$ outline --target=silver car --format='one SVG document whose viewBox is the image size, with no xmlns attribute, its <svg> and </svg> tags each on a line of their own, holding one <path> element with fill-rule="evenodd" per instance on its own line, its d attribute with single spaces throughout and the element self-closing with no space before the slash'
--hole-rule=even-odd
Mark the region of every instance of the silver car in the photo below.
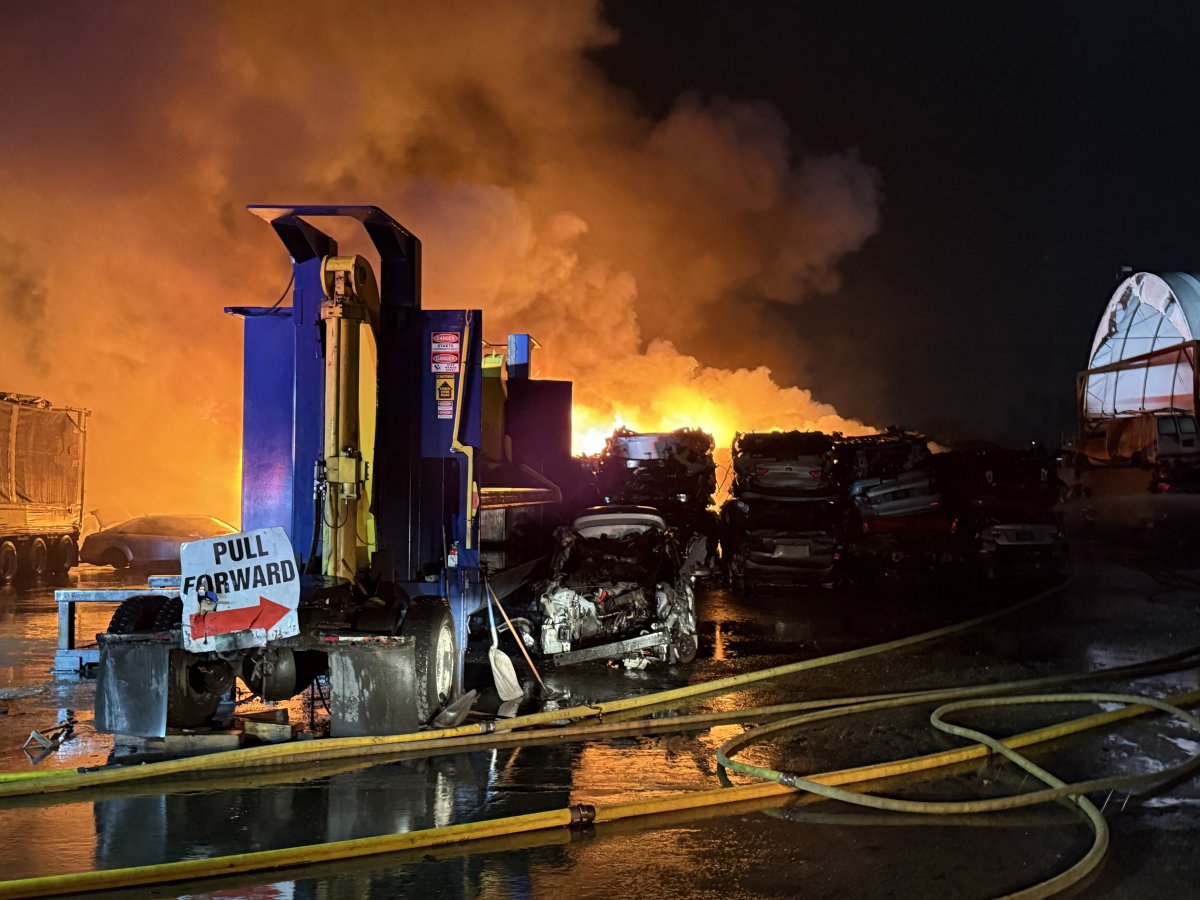
<svg viewBox="0 0 1200 900">
<path fill-rule="evenodd" d="M 80 561 L 95 565 L 109 565 L 116 569 L 152 563 L 172 562 L 178 565 L 181 545 L 189 541 L 236 533 L 237 529 L 216 517 L 198 515 L 152 515 L 133 518 L 86 536 L 80 551 Z"/>
</svg>

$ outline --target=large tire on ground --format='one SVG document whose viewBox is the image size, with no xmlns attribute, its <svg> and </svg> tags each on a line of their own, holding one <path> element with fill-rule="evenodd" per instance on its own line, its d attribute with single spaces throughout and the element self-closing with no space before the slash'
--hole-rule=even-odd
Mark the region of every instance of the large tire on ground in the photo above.
<svg viewBox="0 0 1200 900">
<path fill-rule="evenodd" d="M 101 564 L 110 566 L 115 570 L 123 570 L 129 567 L 129 560 L 122 551 L 116 548 L 112 548 L 104 553 L 101 559 Z"/>
<path fill-rule="evenodd" d="M 167 726 L 175 728 L 196 728 L 208 723 L 216 711 L 222 699 L 233 685 L 235 675 L 229 664 L 222 660 L 199 657 L 182 650 L 171 650 L 167 681 Z"/>
<path fill-rule="evenodd" d="M 113 614 L 107 630 L 109 634 L 129 634 L 154 631 L 156 618 L 164 604 L 167 603 L 167 598 L 157 595 L 138 595 L 122 601 Z"/>
<path fill-rule="evenodd" d="M 16 544 L 12 541 L 2 541 L 0 545 L 0 584 L 6 584 L 15 579 L 20 568 L 20 559 Z"/>
<path fill-rule="evenodd" d="M 442 598 L 418 597 L 411 601 L 401 627 L 401 635 L 414 639 L 416 699 L 418 722 L 427 724 L 439 710 L 453 699 L 457 660 L 456 638 L 453 618 L 446 600 Z"/>
<path fill-rule="evenodd" d="M 58 538 L 51 547 L 50 560 L 50 574 L 57 576 L 65 575 L 68 571 L 79 564 L 78 547 L 75 538 L 67 534 Z"/>
<path fill-rule="evenodd" d="M 27 570 L 32 576 L 39 579 L 44 578 L 49 571 L 50 551 L 44 538 L 37 537 L 30 544 L 28 549 Z"/>
</svg>

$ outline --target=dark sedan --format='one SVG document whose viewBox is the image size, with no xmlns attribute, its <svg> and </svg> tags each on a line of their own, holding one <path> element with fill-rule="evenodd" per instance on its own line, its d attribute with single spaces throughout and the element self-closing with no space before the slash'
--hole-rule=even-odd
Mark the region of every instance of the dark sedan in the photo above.
<svg viewBox="0 0 1200 900">
<path fill-rule="evenodd" d="M 121 569 L 134 565 L 168 562 L 178 564 L 181 545 L 190 541 L 236 533 L 237 529 L 216 517 L 198 515 L 153 515 L 133 518 L 86 536 L 80 551 L 80 560 L 85 563 L 110 566 Z"/>
</svg>

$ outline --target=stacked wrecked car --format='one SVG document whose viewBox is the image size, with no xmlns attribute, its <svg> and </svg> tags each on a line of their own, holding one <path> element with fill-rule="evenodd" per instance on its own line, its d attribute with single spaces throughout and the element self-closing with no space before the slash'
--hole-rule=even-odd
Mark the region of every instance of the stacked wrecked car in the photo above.
<svg viewBox="0 0 1200 900">
<path fill-rule="evenodd" d="M 729 582 L 736 589 L 747 589 L 759 584 L 801 581 L 823 581 L 831 576 L 836 562 L 839 539 L 836 484 L 833 471 L 834 438 L 820 432 L 741 433 L 735 437 L 732 448 L 733 479 L 730 498 L 721 510 L 722 559 Z"/>
<path fill-rule="evenodd" d="M 672 529 L 688 560 L 697 568 L 702 568 L 715 557 L 718 545 L 716 518 L 711 510 L 716 486 L 716 468 L 713 456 L 714 441 L 711 435 L 699 429 L 683 428 L 672 432 L 639 433 L 621 427 L 609 437 L 597 463 L 597 486 L 601 503 L 607 506 L 647 506 L 657 511 Z"/>
<path fill-rule="evenodd" d="M 627 667 L 640 667 L 652 661 L 671 663 L 692 661 L 697 649 L 693 580 L 706 569 L 717 548 L 715 517 L 710 509 L 716 484 L 712 436 L 698 429 L 642 434 L 621 427 L 607 440 L 605 450 L 594 460 L 598 503 L 555 533 L 555 549 L 548 577 L 535 587 L 539 650 L 560 666 L 592 659 L 622 659 Z"/>
<path fill-rule="evenodd" d="M 943 453 L 930 454 L 924 436 L 902 432 L 839 440 L 834 456 L 842 497 L 844 538 L 839 569 L 850 580 L 869 581 L 883 576 L 949 574 L 993 576 L 1058 572 L 1065 559 L 1065 535 L 1054 507 L 1059 496 L 1054 457 L 1041 448 L 1007 449 L 991 446 L 968 447 Z"/>
</svg>

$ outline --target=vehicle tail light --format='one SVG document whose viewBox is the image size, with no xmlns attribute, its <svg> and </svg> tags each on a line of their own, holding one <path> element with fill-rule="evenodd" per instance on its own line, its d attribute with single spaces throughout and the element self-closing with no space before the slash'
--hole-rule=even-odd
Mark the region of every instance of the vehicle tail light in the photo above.
<svg viewBox="0 0 1200 900">
<path fill-rule="evenodd" d="M 768 467 L 760 466 L 755 469 L 756 475 L 761 477 L 769 474 L 770 470 Z"/>
<path fill-rule="evenodd" d="M 861 529 L 863 534 L 870 534 L 870 524 L 868 520 L 864 520 L 861 525 Z"/>
<path fill-rule="evenodd" d="M 608 590 L 601 590 L 597 598 L 596 602 L 598 605 L 604 603 L 608 596 Z"/>
<path fill-rule="evenodd" d="M 817 469 L 819 470 L 810 470 L 809 475 L 813 479 L 818 480 L 822 479 L 823 475 L 823 470 Z"/>
<path fill-rule="evenodd" d="M 959 520 L 956 516 L 952 521 L 949 528 L 951 534 L 957 534 L 959 526 Z"/>
</svg>

